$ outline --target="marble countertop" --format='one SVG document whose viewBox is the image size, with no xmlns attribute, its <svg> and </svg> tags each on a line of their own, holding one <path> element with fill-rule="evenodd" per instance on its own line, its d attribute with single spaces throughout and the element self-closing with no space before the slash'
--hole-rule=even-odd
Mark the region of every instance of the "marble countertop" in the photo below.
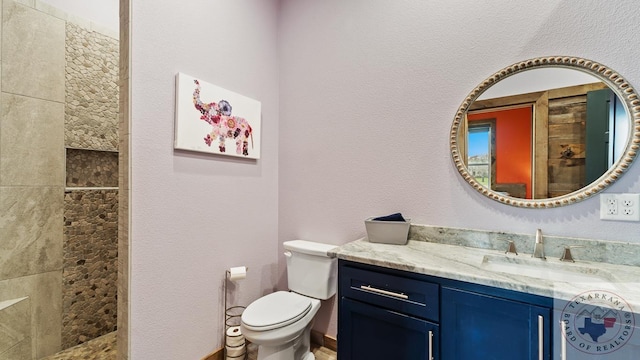
<svg viewBox="0 0 640 360">
<path fill-rule="evenodd" d="M 503 251 L 414 240 L 409 240 L 406 245 L 399 245 L 372 243 L 363 238 L 333 249 L 330 255 L 346 260 L 389 268 L 479 284 L 549 297 L 556 299 L 568 301 L 581 294 L 600 291 L 609 295 L 614 294 L 627 303 L 634 312 L 640 312 L 640 267 L 588 261 L 563 262 L 556 258 L 536 259 L 525 253 L 507 254 Z"/>
</svg>

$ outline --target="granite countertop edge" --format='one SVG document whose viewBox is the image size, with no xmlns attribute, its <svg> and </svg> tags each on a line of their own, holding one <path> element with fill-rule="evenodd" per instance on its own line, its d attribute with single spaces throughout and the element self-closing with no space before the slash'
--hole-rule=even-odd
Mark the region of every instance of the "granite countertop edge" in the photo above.
<svg viewBox="0 0 640 360">
<path fill-rule="evenodd" d="M 551 263 L 556 267 L 566 267 L 577 266 L 594 268 L 612 275 L 613 281 L 599 283 L 577 283 L 573 281 L 554 281 L 533 276 L 527 276 L 494 271 L 483 268 L 482 263 L 485 256 L 494 257 L 513 257 L 538 261 L 538 259 L 531 259 L 531 254 L 522 253 L 518 255 L 506 254 L 502 251 L 413 240 L 409 240 L 406 245 L 371 243 L 365 237 L 340 246 L 330 251 L 328 255 L 344 260 L 449 279 L 489 286 L 568 301 L 573 299 L 578 295 L 590 291 L 606 291 L 617 295 L 629 304 L 636 312 L 640 312 L 640 267 L 597 262 L 581 261 L 575 263 L 565 263 L 555 259 L 539 260 L 541 266 Z"/>
</svg>

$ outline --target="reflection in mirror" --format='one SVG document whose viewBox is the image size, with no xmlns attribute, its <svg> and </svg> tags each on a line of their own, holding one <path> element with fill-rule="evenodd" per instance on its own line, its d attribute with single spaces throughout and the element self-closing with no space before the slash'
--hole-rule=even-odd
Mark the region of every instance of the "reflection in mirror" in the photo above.
<svg viewBox="0 0 640 360">
<path fill-rule="evenodd" d="M 487 187 L 491 188 L 495 188 L 495 152 L 496 148 L 495 139 L 495 130 L 496 124 L 495 119 L 490 119 L 483 121 L 476 121 L 468 124 L 468 148 L 467 165 L 471 173 L 478 182 Z"/>
<path fill-rule="evenodd" d="M 603 175 L 619 158 L 627 137 L 629 126 L 626 111 L 618 97 L 603 83 L 590 76 L 586 79 L 590 83 L 558 88 L 551 88 L 534 92 L 476 101 L 470 108 L 467 115 L 469 153 L 467 157 L 467 167 L 478 158 L 486 158 L 495 170 L 488 177 L 496 180 L 490 184 L 483 184 L 491 189 L 519 198 L 548 198 L 560 196 L 578 190 Z M 495 134 L 499 141 L 482 153 L 474 154 L 470 151 L 476 147 L 472 135 L 472 129 L 486 128 L 486 121 L 493 121 Z M 578 70 L 566 69 L 550 69 L 560 78 L 572 78 Z M 549 69 L 536 69 L 508 78 L 519 81 L 522 76 L 541 72 Z M 548 148 L 547 156 L 538 153 L 540 147 Z M 549 178 L 549 172 L 555 176 Z M 534 177 L 538 173 L 538 182 Z M 537 127 L 541 132 L 535 133 Z M 499 155 L 490 156 L 492 152 Z"/>
<path fill-rule="evenodd" d="M 548 207 L 564 205 L 584 199 L 605 188 L 624 172 L 635 156 L 638 145 L 638 130 L 632 131 L 632 102 L 636 101 L 634 92 L 620 76 L 602 65 L 578 58 L 539 58 L 512 65 L 495 74 L 475 89 L 463 103 L 452 126 L 451 148 L 456 166 L 465 179 L 477 190 L 493 199 L 512 205 L 530 207 Z"/>
<path fill-rule="evenodd" d="M 483 110 L 469 113 L 467 117 L 469 133 L 471 135 L 472 130 L 489 122 L 493 125 L 493 141 L 488 153 L 473 156 L 485 157 L 490 161 L 491 173 L 489 177 L 494 180 L 489 186 L 485 185 L 491 189 L 520 198 L 531 198 L 532 168 L 533 106 L 528 103 L 522 106 L 510 107 L 493 107 Z M 471 136 L 467 137 L 469 153 L 467 159 L 472 157 L 471 151 L 475 146 Z"/>
</svg>

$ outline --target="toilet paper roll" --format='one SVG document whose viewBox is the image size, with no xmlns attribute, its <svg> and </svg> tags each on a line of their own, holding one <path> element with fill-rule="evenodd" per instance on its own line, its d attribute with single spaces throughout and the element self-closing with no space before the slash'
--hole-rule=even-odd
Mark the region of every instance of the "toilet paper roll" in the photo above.
<svg viewBox="0 0 640 360">
<path fill-rule="evenodd" d="M 225 360 L 244 360 L 245 358 L 245 354 L 240 354 L 242 355 L 234 356 L 225 356 Z"/>
<path fill-rule="evenodd" d="M 226 334 L 227 337 L 234 337 L 243 336 L 240 326 L 232 326 L 227 329 Z"/>
<path fill-rule="evenodd" d="M 243 354 L 236 357 L 237 356 L 225 356 L 225 360 L 244 360 L 245 358 L 245 354 Z"/>
<path fill-rule="evenodd" d="M 246 266 L 241 266 L 237 267 L 231 267 L 229 270 L 230 276 L 229 274 L 229 279 L 233 281 L 241 280 L 246 278 L 246 273 L 247 271 Z"/>
<path fill-rule="evenodd" d="M 232 347 L 245 346 L 245 338 L 243 337 L 235 337 L 231 338 L 227 338 L 226 343 L 226 345 Z"/>
<path fill-rule="evenodd" d="M 240 326 L 234 326 L 227 329 L 226 334 L 226 345 L 233 347 L 235 347 L 240 346 L 245 344 L 245 339 L 240 329 Z"/>
<path fill-rule="evenodd" d="M 243 356 L 246 352 L 246 348 L 243 344 L 243 346 L 233 347 L 226 346 L 225 349 L 226 357 L 230 357 L 235 358 Z"/>
</svg>

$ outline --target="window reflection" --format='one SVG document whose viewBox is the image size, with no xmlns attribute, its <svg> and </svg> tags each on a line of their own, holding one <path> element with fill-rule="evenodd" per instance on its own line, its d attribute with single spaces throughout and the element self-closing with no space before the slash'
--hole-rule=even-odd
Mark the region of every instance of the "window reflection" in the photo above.
<svg viewBox="0 0 640 360">
<path fill-rule="evenodd" d="M 489 188 L 490 186 L 492 176 L 491 165 L 491 143 L 490 139 L 493 132 L 492 127 L 490 123 L 483 123 L 479 124 L 469 124 L 468 145 L 468 168 L 473 177 L 481 184 Z"/>
</svg>

